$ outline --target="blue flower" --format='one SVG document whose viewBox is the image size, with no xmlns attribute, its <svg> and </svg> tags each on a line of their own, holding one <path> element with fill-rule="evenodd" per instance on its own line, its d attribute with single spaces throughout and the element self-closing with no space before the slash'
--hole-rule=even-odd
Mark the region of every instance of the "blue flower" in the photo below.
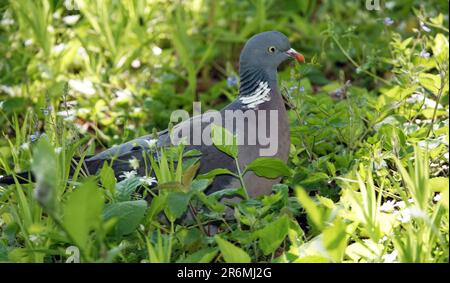
<svg viewBox="0 0 450 283">
<path fill-rule="evenodd" d="M 232 75 L 233 76 L 229 76 L 227 79 L 227 85 L 228 87 L 232 87 L 236 85 L 237 85 L 238 80 L 236 76 Z"/>
<path fill-rule="evenodd" d="M 423 31 L 427 32 L 427 33 L 431 31 L 431 29 L 422 22 L 420 22 L 420 26 Z"/>
<path fill-rule="evenodd" d="M 301 86 L 299 90 L 300 92 L 304 92 L 305 90 L 304 86 Z"/>
<path fill-rule="evenodd" d="M 36 142 L 34 141 L 38 140 L 41 135 L 37 130 L 34 134 L 30 135 L 30 141 L 32 142 Z"/>
<path fill-rule="evenodd" d="M 420 52 L 420 57 L 428 59 L 429 57 L 430 59 L 431 54 L 424 49 Z"/>
<path fill-rule="evenodd" d="M 386 17 L 385 19 L 384 17 L 384 24 L 387 26 L 389 26 L 393 24 L 394 23 L 394 19 L 393 21 L 390 17 Z"/>
<path fill-rule="evenodd" d="M 47 106 L 49 107 L 43 108 L 41 110 L 43 114 L 43 115 L 47 116 L 48 115 L 52 112 L 52 106 Z"/>
</svg>

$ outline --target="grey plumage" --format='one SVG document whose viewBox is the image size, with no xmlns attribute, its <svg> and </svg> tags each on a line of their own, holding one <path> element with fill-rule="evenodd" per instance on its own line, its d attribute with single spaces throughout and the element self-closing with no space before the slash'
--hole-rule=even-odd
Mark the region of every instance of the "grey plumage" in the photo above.
<svg viewBox="0 0 450 283">
<path fill-rule="evenodd" d="M 291 57 L 298 59 L 300 55 L 291 49 L 287 37 L 281 33 L 274 31 L 270 31 L 255 35 L 247 41 L 241 53 L 240 60 L 240 74 L 241 82 L 238 98 L 220 111 L 223 118 L 226 110 L 232 110 L 255 111 L 255 117 L 259 117 L 259 110 L 278 110 L 278 148 L 274 157 L 287 161 L 290 145 L 289 128 L 286 109 L 277 84 L 277 68 L 282 62 Z M 156 137 L 150 135 L 141 137 L 116 147 L 111 148 L 91 157 L 87 158 L 84 162 L 89 174 L 96 174 L 102 167 L 104 162 L 110 163 L 113 158 L 112 167 L 118 179 L 124 171 L 131 171 L 129 160 L 135 158 L 142 164 L 146 155 L 142 152 L 150 152 L 156 156 L 159 148 L 171 146 L 172 142 L 168 130 L 158 133 Z M 225 168 L 236 173 L 236 167 L 233 159 L 220 151 L 215 146 L 202 144 L 186 146 L 186 150 L 195 149 L 201 151 L 201 162 L 199 170 L 200 174 L 208 172 L 216 168 Z M 247 186 L 248 192 L 251 197 L 270 193 L 273 184 L 280 180 L 271 180 L 259 177 L 252 172 L 248 172 L 244 177 Z M 239 163 L 242 169 L 252 161 L 260 156 L 261 143 L 254 145 L 239 145 Z M 223 189 L 239 187 L 239 180 L 229 175 L 222 175 L 217 177 L 208 189 L 207 194 Z M 177 125 L 177 129 L 201 125 L 203 129 L 210 124 L 199 117 L 194 117 Z M 255 128 L 257 134 L 260 129 L 257 124 L 246 122 L 246 129 Z M 232 123 L 232 128 L 227 129 L 231 132 L 236 133 L 237 127 Z M 137 170 L 139 175 L 145 174 L 142 166 Z M 192 144 L 193 135 L 191 135 L 189 144 Z M 0 178 L 0 183 L 5 180 Z"/>
</svg>

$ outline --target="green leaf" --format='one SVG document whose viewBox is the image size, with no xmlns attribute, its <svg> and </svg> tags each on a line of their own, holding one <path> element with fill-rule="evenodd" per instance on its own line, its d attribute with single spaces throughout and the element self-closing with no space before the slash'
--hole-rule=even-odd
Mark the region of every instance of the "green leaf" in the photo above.
<svg viewBox="0 0 450 283">
<path fill-rule="evenodd" d="M 346 225 L 340 218 L 336 218 L 332 225 L 325 228 L 323 232 L 323 244 L 331 258 L 332 258 L 334 262 L 341 262 L 343 258 L 347 246 L 347 242 L 349 237 L 346 232 Z"/>
<path fill-rule="evenodd" d="M 291 174 L 288 166 L 281 159 L 265 157 L 261 157 L 254 160 L 246 166 L 246 171 L 253 171 L 257 176 L 264 177 L 272 179 L 284 176 L 290 176 Z"/>
<path fill-rule="evenodd" d="M 181 217 L 186 211 L 191 197 L 191 194 L 182 192 L 168 192 L 167 199 L 167 206 L 165 210 L 164 210 L 167 217 L 168 217 L 169 221 L 173 222 L 177 219 Z"/>
<path fill-rule="evenodd" d="M 161 212 L 166 206 L 167 194 L 160 194 L 160 195 L 153 197 L 151 201 L 149 211 L 148 209 L 147 219 L 151 220 Z"/>
<path fill-rule="evenodd" d="M 260 240 L 259 245 L 265 256 L 266 255 L 273 253 L 280 245 L 288 234 L 289 224 L 289 220 L 287 216 L 283 214 L 283 216 L 272 222 L 268 224 L 263 228 L 257 232 L 257 234 Z"/>
<path fill-rule="evenodd" d="M 127 178 L 123 180 L 116 184 L 116 197 L 117 201 L 127 201 L 131 199 L 131 196 L 141 184 L 140 179 L 140 177 L 134 176 L 133 177 Z"/>
<path fill-rule="evenodd" d="M 204 248 L 192 254 L 180 261 L 178 262 L 181 263 L 210 263 L 216 256 L 218 252 L 218 248 Z"/>
<path fill-rule="evenodd" d="M 225 262 L 230 263 L 250 263 L 251 259 L 249 255 L 242 249 L 216 235 L 215 237 L 214 237 L 224 258 Z"/>
<path fill-rule="evenodd" d="M 429 181 L 429 185 L 430 189 L 434 192 L 441 192 L 449 188 L 449 179 L 444 177 L 434 177 L 436 178 L 431 178 Z"/>
<path fill-rule="evenodd" d="M 210 179 L 218 175 L 231 175 L 236 176 L 234 173 L 227 169 L 221 168 L 217 168 L 210 171 L 209 172 L 198 176 L 197 179 Z"/>
<path fill-rule="evenodd" d="M 101 170 L 100 175 L 101 182 L 102 184 L 108 191 L 113 192 L 116 186 L 116 180 L 115 176 L 114 171 L 110 166 L 109 167 L 105 161 Z"/>
<path fill-rule="evenodd" d="M 210 184 L 211 179 L 202 179 L 200 180 L 195 180 L 191 183 L 190 190 L 192 192 L 200 192 L 205 190 Z"/>
<path fill-rule="evenodd" d="M 330 177 L 326 174 L 322 172 L 317 172 L 312 174 L 305 179 L 301 181 L 302 186 L 303 185 L 307 185 L 320 182 L 324 180 L 330 179 L 328 178 Z"/>
<path fill-rule="evenodd" d="M 227 129 L 221 127 L 214 124 L 211 124 L 211 135 L 212 141 L 215 147 L 217 148 L 221 151 L 234 158 L 237 158 L 238 154 L 238 150 L 237 141 L 236 137 L 231 134 Z"/>
<path fill-rule="evenodd" d="M 295 188 L 296 196 L 299 202 L 306 211 L 308 216 L 316 227 L 320 227 L 324 224 L 322 224 L 322 219 L 321 212 L 316 203 L 314 203 L 303 188 L 299 187 Z"/>
<path fill-rule="evenodd" d="M 118 237 L 132 233 L 138 226 L 143 218 L 147 207 L 147 202 L 144 200 L 137 200 L 135 201 L 127 201 L 116 203 L 111 204 L 106 206 L 103 215 L 105 221 L 113 218 L 117 218 L 117 222 L 114 228 L 114 235 Z"/>
<path fill-rule="evenodd" d="M 69 195 L 64 208 L 64 212 L 63 223 L 68 232 L 76 242 L 75 244 L 83 248 L 87 247 L 88 236 L 90 231 L 97 228 L 101 222 L 101 215 L 104 203 L 103 193 L 97 188 L 97 185 L 94 179 L 90 179 Z"/>
</svg>

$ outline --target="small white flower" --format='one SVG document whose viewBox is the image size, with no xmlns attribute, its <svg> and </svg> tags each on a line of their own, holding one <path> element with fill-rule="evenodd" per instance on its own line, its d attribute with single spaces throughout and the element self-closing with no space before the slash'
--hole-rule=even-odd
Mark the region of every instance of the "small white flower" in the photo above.
<svg viewBox="0 0 450 283">
<path fill-rule="evenodd" d="M 56 149 L 55 147 L 55 152 L 56 154 L 60 154 L 62 151 L 62 147 L 57 147 Z"/>
<path fill-rule="evenodd" d="M 122 173 L 122 175 L 118 176 L 123 179 L 128 179 L 133 177 L 137 175 L 137 172 L 134 170 L 130 171 L 126 172 L 128 171 L 126 171 Z"/>
<path fill-rule="evenodd" d="M 162 52 L 162 49 L 159 47 L 155 45 L 155 46 L 152 47 L 152 51 L 155 56 L 159 56 Z"/>
<path fill-rule="evenodd" d="M 412 217 L 417 218 L 425 218 L 427 216 L 425 212 L 420 209 L 420 208 L 416 206 L 413 206 L 406 209 L 405 212 L 410 214 Z"/>
<path fill-rule="evenodd" d="M 138 169 L 140 165 L 139 166 L 139 161 L 136 157 L 132 157 L 134 158 L 128 160 L 129 163 L 131 168 L 134 170 L 137 170 Z"/>
<path fill-rule="evenodd" d="M 119 90 L 115 91 L 115 95 L 116 95 L 118 100 L 122 101 L 126 101 L 131 99 L 132 98 L 132 94 L 129 90 L 125 89 L 126 90 Z"/>
<path fill-rule="evenodd" d="M 14 24 L 16 22 L 12 19 L 8 18 L 5 18 L 1 20 L 0 25 L 3 26 L 9 26 Z"/>
<path fill-rule="evenodd" d="M 29 239 L 30 241 L 35 243 L 39 241 L 40 240 L 38 235 L 32 234 L 30 236 L 29 234 Z"/>
<path fill-rule="evenodd" d="M 431 29 L 422 22 L 420 22 L 420 26 L 423 31 L 427 32 L 427 33 L 431 31 Z"/>
<path fill-rule="evenodd" d="M 400 209 L 402 209 L 406 207 L 406 205 L 404 201 L 400 201 L 396 203 L 395 206 L 396 207 Z"/>
<path fill-rule="evenodd" d="M 393 211 L 395 207 L 395 202 L 396 204 L 395 200 L 389 200 L 387 201 L 380 206 L 380 211 L 385 212 L 389 212 Z"/>
<path fill-rule="evenodd" d="M 141 65 L 141 64 L 140 60 L 136 59 L 131 62 L 131 66 L 135 69 L 138 69 Z"/>
<path fill-rule="evenodd" d="M 145 231 L 145 226 L 141 224 L 140 223 L 139 227 L 141 231 Z"/>
<path fill-rule="evenodd" d="M 440 201 L 442 197 L 440 193 L 438 193 L 438 194 L 434 196 L 433 201 L 438 202 Z"/>
<path fill-rule="evenodd" d="M 387 26 L 389 26 L 393 24 L 394 22 L 390 17 L 386 17 L 385 19 L 384 17 L 384 24 Z"/>
<path fill-rule="evenodd" d="M 404 224 L 409 222 L 411 219 L 411 215 L 408 213 L 401 213 L 397 218 L 400 222 Z"/>
<path fill-rule="evenodd" d="M 127 56 L 122 56 L 119 60 L 117 64 L 117 68 L 121 68 L 125 63 L 127 60 Z"/>
<path fill-rule="evenodd" d="M 388 240 L 388 237 L 387 236 L 383 236 L 379 241 L 380 245 L 381 244 Z"/>
<path fill-rule="evenodd" d="M 62 19 L 65 24 L 69 25 L 73 25 L 77 23 L 80 18 L 80 15 L 78 14 L 76 15 L 72 15 L 66 16 Z"/>
<path fill-rule="evenodd" d="M 149 148 L 151 148 L 155 146 L 158 140 L 156 139 L 152 139 L 148 140 L 144 140 L 147 142 Z"/>
<path fill-rule="evenodd" d="M 29 45 L 33 44 L 33 39 L 28 39 L 24 41 L 24 45 L 27 46 L 31 46 Z"/>
<path fill-rule="evenodd" d="M 396 261 L 398 254 L 399 253 L 395 250 L 391 253 L 389 253 L 382 256 L 383 262 L 386 263 L 392 263 Z"/>
<path fill-rule="evenodd" d="M 28 150 L 30 145 L 29 142 L 24 142 L 26 143 L 24 143 L 19 147 L 23 150 Z"/>
<path fill-rule="evenodd" d="M 420 55 L 419 56 L 423 58 L 427 58 L 426 59 L 430 58 L 431 54 L 424 49 L 420 52 Z"/>
<path fill-rule="evenodd" d="M 92 82 L 87 80 L 69 80 L 69 86 L 73 89 L 79 92 L 89 96 L 94 95 L 96 92 Z"/>
<path fill-rule="evenodd" d="M 139 180 L 141 183 L 146 185 L 151 186 L 154 184 L 157 184 L 157 181 L 155 177 L 150 177 L 144 176 L 146 177 L 141 177 Z"/>
<path fill-rule="evenodd" d="M 66 44 L 62 43 L 58 44 L 54 46 L 53 47 L 52 51 L 56 54 L 59 54 L 66 49 Z"/>
</svg>

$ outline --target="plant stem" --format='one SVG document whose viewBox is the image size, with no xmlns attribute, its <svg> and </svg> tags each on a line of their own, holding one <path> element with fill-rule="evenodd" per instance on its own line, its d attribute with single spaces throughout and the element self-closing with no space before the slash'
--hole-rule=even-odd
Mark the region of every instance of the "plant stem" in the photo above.
<svg viewBox="0 0 450 283">
<path fill-rule="evenodd" d="M 239 177 L 240 182 L 242 187 L 243 187 L 244 191 L 245 197 L 246 200 L 250 199 L 250 198 L 247 191 L 245 183 L 243 179 L 243 174 L 242 176 L 241 170 L 239 165 L 238 160 L 239 159 L 235 158 L 235 162 Z"/>
<path fill-rule="evenodd" d="M 354 61 L 348 53 L 343 47 L 336 37 L 337 36 L 331 35 L 331 37 L 341 51 L 348 60 L 357 68 L 361 68 L 361 66 L 355 61 Z M 363 72 L 371 76 L 372 77 L 381 81 L 387 85 L 391 85 L 391 82 L 388 81 L 384 79 L 373 73 L 366 70 L 362 69 Z"/>
</svg>

